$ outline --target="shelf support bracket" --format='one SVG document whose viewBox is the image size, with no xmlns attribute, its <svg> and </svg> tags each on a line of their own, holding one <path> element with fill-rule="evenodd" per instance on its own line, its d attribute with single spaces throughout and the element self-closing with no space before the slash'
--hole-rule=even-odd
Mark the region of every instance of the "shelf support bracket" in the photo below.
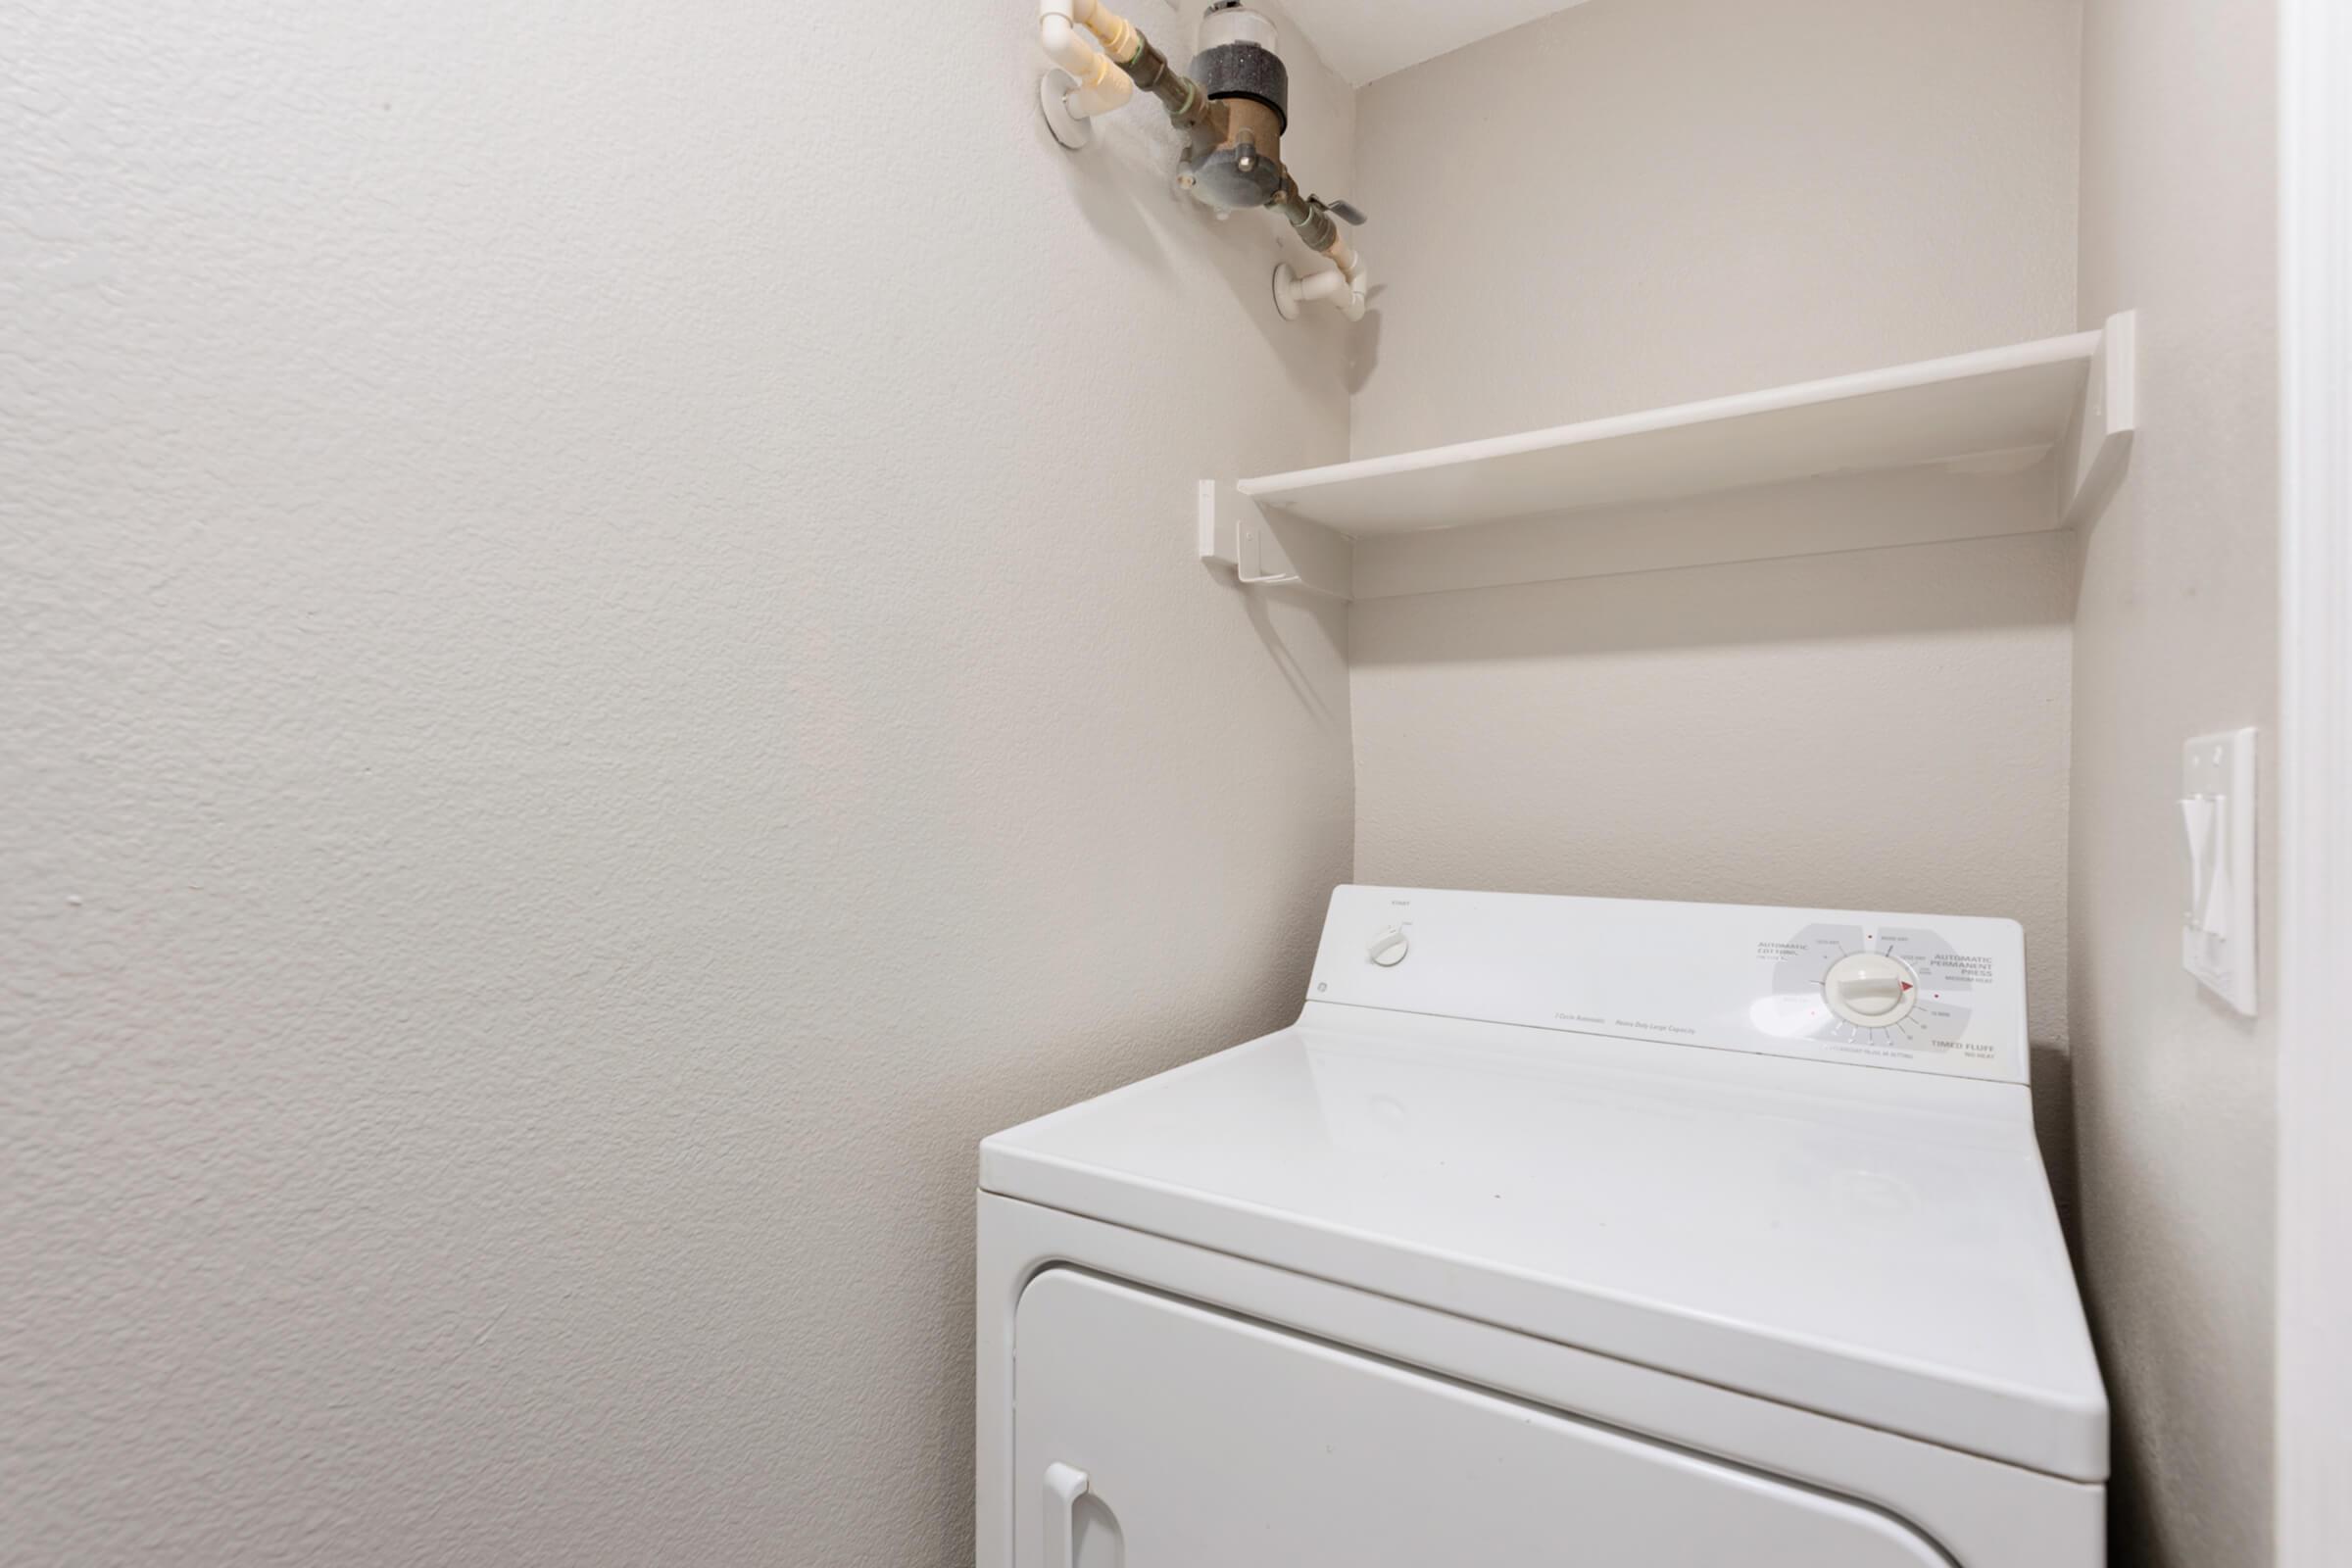
<svg viewBox="0 0 2352 1568">
<path fill-rule="evenodd" d="M 2136 358 L 2135 312 L 2123 311 L 2108 318 L 2090 364 L 2082 402 L 2067 437 L 2072 457 L 2058 468 L 2068 487 L 2061 509 L 2061 526 L 2074 527 L 2098 515 L 2121 481 L 2136 427 Z"/>
<path fill-rule="evenodd" d="M 1315 523 L 1266 513 L 1229 481 L 1202 478 L 1198 485 L 1198 551 L 1204 563 L 1232 569 L 1241 586 L 1258 588 L 1286 587 L 1345 601 L 1351 598 L 1352 545 L 1348 538 Z"/>
</svg>

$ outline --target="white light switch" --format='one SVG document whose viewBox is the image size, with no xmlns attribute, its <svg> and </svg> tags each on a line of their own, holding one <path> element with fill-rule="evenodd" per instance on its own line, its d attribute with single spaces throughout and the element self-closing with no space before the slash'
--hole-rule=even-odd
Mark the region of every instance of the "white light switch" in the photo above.
<svg viewBox="0 0 2352 1568">
<path fill-rule="evenodd" d="M 2252 1016 L 2257 1010 L 2255 903 L 2256 729 L 2244 729 L 2191 739 L 2184 745 L 2180 814 L 2183 834 L 2186 894 L 2183 904 L 2182 961 L 2191 974 L 2241 1012 Z"/>
</svg>

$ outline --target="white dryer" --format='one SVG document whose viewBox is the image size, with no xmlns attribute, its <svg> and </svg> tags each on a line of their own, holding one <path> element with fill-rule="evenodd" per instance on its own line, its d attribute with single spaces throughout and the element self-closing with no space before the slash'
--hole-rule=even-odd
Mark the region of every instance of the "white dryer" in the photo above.
<svg viewBox="0 0 2352 1568">
<path fill-rule="evenodd" d="M 2031 1123 L 2021 930 L 2006 920 L 1351 887 L 1335 891 L 1300 1019 L 1292 1027 L 986 1140 L 979 1201 L 977 1554 L 980 1568 L 2093 1568 L 2102 1563 L 2108 1408 Z"/>
</svg>

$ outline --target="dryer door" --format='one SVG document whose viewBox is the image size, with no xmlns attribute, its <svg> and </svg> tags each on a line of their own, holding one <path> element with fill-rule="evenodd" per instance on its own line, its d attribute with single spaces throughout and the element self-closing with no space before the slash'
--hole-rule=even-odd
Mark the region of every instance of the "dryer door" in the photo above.
<svg viewBox="0 0 2352 1568">
<path fill-rule="evenodd" d="M 1023 1293 L 1016 1315 L 1014 1501 L 1017 1568 L 1950 1568 L 1951 1559 L 1896 1518 L 1853 1502 L 1298 1336 L 1067 1269 L 1042 1273 Z"/>
</svg>

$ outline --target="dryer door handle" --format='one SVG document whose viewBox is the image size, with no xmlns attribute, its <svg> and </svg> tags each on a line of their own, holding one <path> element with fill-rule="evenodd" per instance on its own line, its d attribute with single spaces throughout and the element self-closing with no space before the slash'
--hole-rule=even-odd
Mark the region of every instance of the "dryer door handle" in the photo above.
<svg viewBox="0 0 2352 1568">
<path fill-rule="evenodd" d="M 1088 1473 L 1054 1461 L 1047 1466 L 1044 1479 L 1044 1568 L 1075 1568 L 1074 1546 L 1076 1503 L 1091 1488 Z"/>
</svg>

